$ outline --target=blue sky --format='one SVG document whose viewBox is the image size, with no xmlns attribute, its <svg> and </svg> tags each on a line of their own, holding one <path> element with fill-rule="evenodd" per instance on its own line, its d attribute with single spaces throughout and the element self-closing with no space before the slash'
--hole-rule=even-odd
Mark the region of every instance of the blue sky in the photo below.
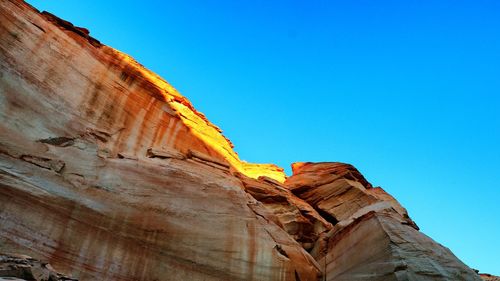
<svg viewBox="0 0 500 281">
<path fill-rule="evenodd" d="M 339 161 L 354 164 L 373 184 L 382 186 L 404 205 L 423 232 L 448 247 L 467 264 L 484 272 L 500 275 L 500 203 L 500 1 L 493 0 L 319 1 L 275 1 L 263 0 L 241 1 L 200 1 L 190 0 L 164 1 L 30 0 L 31 4 L 42 10 L 47 10 L 77 25 L 89 28 L 92 35 L 106 44 L 128 53 L 171 83 L 231 139 L 242 159 L 253 162 L 276 163 L 290 172 L 289 164 L 298 161 Z"/>
</svg>

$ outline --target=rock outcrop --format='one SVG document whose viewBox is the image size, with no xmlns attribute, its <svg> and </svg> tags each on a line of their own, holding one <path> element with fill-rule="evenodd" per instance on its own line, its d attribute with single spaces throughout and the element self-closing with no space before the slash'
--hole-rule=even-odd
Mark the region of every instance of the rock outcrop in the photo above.
<svg viewBox="0 0 500 281">
<path fill-rule="evenodd" d="M 500 277 L 485 273 L 481 273 L 480 275 L 483 280 L 488 281 L 500 281 Z"/>
<path fill-rule="evenodd" d="M 450 251 L 421 233 L 404 208 L 381 188 L 374 188 L 353 166 L 337 163 L 297 163 L 293 165 L 294 175 L 287 179 L 282 169 L 272 164 L 252 164 L 240 160 L 229 140 L 168 83 L 126 55 L 99 42 L 85 30 L 46 12 L 40 12 L 20 0 L 0 1 L 0 164 L 0 252 L 22 253 L 50 263 L 58 270 L 81 280 L 424 280 L 481 280 L 478 274 L 459 261 Z"/>
<path fill-rule="evenodd" d="M 374 187 L 351 165 L 340 163 L 297 163 L 293 165 L 294 174 L 284 182 L 295 195 L 308 203 L 333 224 L 333 228 L 318 239 L 311 254 L 323 267 L 324 279 L 333 281 L 364 280 L 480 280 L 478 274 L 458 260 L 449 250 L 418 231 L 416 224 L 410 219 L 406 210 L 391 196 L 379 187 Z"/>
<path fill-rule="evenodd" d="M 480 275 L 483 280 L 488 281 L 500 281 L 500 277 L 498 276 L 490 275 L 492 274 L 481 273 Z"/>
<path fill-rule="evenodd" d="M 50 264 L 34 259 L 31 257 L 23 255 L 7 254 L 0 254 L 0 281 L 5 280 L 14 280 L 53 281 L 77 281 L 77 280 L 55 271 Z"/>
</svg>

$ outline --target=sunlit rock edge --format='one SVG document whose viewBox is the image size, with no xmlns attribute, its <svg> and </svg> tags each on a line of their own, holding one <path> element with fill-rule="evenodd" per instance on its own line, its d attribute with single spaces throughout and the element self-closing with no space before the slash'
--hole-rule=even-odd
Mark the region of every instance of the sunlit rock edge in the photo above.
<svg viewBox="0 0 500 281">
<path fill-rule="evenodd" d="M 41 13 L 23 1 L 0 1 L 0 234 L 0 252 L 5 253 L 0 260 L 0 276 L 39 272 L 38 280 L 56 280 L 67 277 L 45 266 L 48 261 L 58 271 L 82 280 L 481 280 L 479 275 L 456 258 L 449 250 L 421 233 L 404 208 L 380 187 L 374 187 L 351 165 L 340 163 L 294 163 L 292 176 L 286 179 L 283 169 L 271 164 L 252 164 L 240 160 L 229 140 L 166 81 L 142 66 L 129 56 L 102 44 L 90 36 L 89 32 L 46 12 Z"/>
</svg>

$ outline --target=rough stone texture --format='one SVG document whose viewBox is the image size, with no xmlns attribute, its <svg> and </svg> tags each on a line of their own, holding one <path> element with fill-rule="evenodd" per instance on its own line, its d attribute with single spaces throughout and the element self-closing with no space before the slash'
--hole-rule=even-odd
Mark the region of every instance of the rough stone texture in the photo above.
<svg viewBox="0 0 500 281">
<path fill-rule="evenodd" d="M 480 275 L 483 280 L 488 281 L 500 281 L 500 277 L 489 274 L 483 273 L 480 274 Z"/>
<path fill-rule="evenodd" d="M 0 281 L 5 280 L 19 280 L 42 281 L 78 281 L 78 280 L 59 273 L 54 270 L 50 264 L 34 259 L 31 257 L 23 255 L 9 254 L 0 254 Z"/>
<path fill-rule="evenodd" d="M 230 173 L 237 170 L 228 157 L 236 157 L 226 139 L 168 84 L 143 68 L 129 57 L 76 32 L 72 26 L 46 14 L 41 14 L 20 1 L 1 1 L 0 6 L 0 184 L 0 251 L 23 253 L 49 261 L 53 266 L 82 280 L 295 280 L 316 280 L 320 271 L 316 263 L 296 241 L 269 219 L 270 213 L 257 201 L 246 193 L 240 180 Z M 269 165 L 244 164 L 255 172 L 280 171 Z M 215 145 L 232 150 L 223 155 Z"/>
<path fill-rule="evenodd" d="M 407 212 L 393 197 L 388 194 L 380 187 L 373 188 L 371 184 L 362 176 L 356 168 L 348 164 L 327 162 L 325 163 L 296 163 L 292 164 L 294 175 L 286 180 L 285 185 L 296 195 L 306 201 L 333 224 L 348 222 L 368 212 L 373 211 L 389 210 L 398 214 L 401 222 L 410 225 L 418 230 L 417 226 L 409 217 Z"/>
<path fill-rule="evenodd" d="M 284 186 L 279 183 L 268 178 L 262 177 L 257 180 L 240 175 L 238 175 L 242 181 L 246 192 L 259 201 L 276 216 L 275 221 L 290 235 L 303 246 L 306 250 L 310 250 L 321 234 L 332 228 L 331 224 L 318 214 L 316 210 L 303 200 L 295 196 Z"/>
<path fill-rule="evenodd" d="M 349 280 L 481 280 L 478 274 L 457 259 L 449 250 L 418 231 L 418 227 L 409 217 L 407 212 L 395 199 L 380 188 L 375 188 L 351 165 L 340 163 L 297 163 L 293 165 L 294 174 L 285 183 L 293 193 L 307 202 L 334 225 L 332 229 L 318 240 L 311 254 L 319 263 L 323 270 L 325 279 L 334 281 Z"/>
<path fill-rule="evenodd" d="M 22 1 L 0 0 L 0 153 L 0 251 L 26 254 L 49 262 L 58 270 L 81 280 L 293 280 L 419 280 L 480 280 L 478 275 L 462 263 L 446 249 L 421 233 L 402 206 L 381 188 L 375 188 L 352 166 L 339 163 L 297 163 L 293 165 L 294 175 L 287 180 L 282 169 L 274 165 L 247 163 L 239 159 L 228 139 L 168 83 L 126 55 L 100 43 L 89 32 L 49 13 L 40 13 Z"/>
</svg>

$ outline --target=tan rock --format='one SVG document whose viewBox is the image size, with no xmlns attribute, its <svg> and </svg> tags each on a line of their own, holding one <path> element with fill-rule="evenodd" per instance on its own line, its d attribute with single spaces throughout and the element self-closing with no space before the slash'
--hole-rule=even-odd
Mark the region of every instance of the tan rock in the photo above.
<svg viewBox="0 0 500 281">
<path fill-rule="evenodd" d="M 321 234 L 331 229 L 332 225 L 319 215 L 316 210 L 303 200 L 295 196 L 284 186 L 268 178 L 262 177 L 257 180 L 241 175 L 238 175 L 242 182 L 246 192 L 261 203 L 276 216 L 277 225 L 279 225 L 307 250 L 311 250 L 313 246 Z"/>
<path fill-rule="evenodd" d="M 500 277 L 485 273 L 481 273 L 480 276 L 483 280 L 488 281 L 500 281 Z"/>
<path fill-rule="evenodd" d="M 349 221 L 371 211 L 384 210 L 389 209 L 398 213 L 404 222 L 417 228 L 413 221 L 409 217 L 407 212 L 393 197 L 388 194 L 381 188 L 373 188 L 371 184 L 366 180 L 356 168 L 348 164 L 332 162 L 333 163 L 326 162 L 322 163 L 296 163 L 292 165 L 294 175 L 286 180 L 285 184 L 294 194 L 303 199 L 316 209 L 319 213 L 333 224 L 344 221 Z"/>
<path fill-rule="evenodd" d="M 295 280 L 316 280 L 320 272 L 317 264 L 297 242 L 271 220 L 272 214 L 244 191 L 242 183 L 230 173 L 252 168 L 251 177 L 267 175 L 283 181 L 283 171 L 271 165 L 257 165 L 240 162 L 229 141 L 169 84 L 127 56 L 92 39 L 87 32 L 49 14 L 41 14 L 21 1 L 1 1 L 0 6 L 0 179 L 0 251 L 25 253 L 48 261 L 57 269 L 83 280 Z"/>
<path fill-rule="evenodd" d="M 479 280 L 479 276 L 458 260 L 449 251 L 421 233 L 401 205 L 381 188 L 374 188 L 353 166 L 340 163 L 294 163 L 294 176 L 286 179 L 282 168 L 272 164 L 254 164 L 241 161 L 222 132 L 169 84 L 127 55 L 102 44 L 87 31 L 49 13 L 41 13 L 20 0 L 0 1 L 0 142 L 0 252 L 23 253 L 51 263 L 57 270 L 83 280 L 321 280 L 323 275 L 328 280 Z M 43 278 L 53 269 L 39 272 Z M 36 269 L 21 267 L 21 272 Z"/>
<path fill-rule="evenodd" d="M 12 281 L 18 280 L 51 281 L 70 281 L 74 280 L 77 281 L 77 279 L 72 278 L 54 271 L 50 264 L 37 260 L 25 255 L 19 254 L 0 254 L 0 280 L 8 280 Z"/>
<path fill-rule="evenodd" d="M 446 248 L 438 244 L 412 227 L 402 224 L 389 213 L 377 212 L 369 212 L 338 231 L 329 234 L 327 255 L 320 259 L 319 263 L 324 266 L 325 280 L 432 280 L 481 280 L 477 274 L 461 262 Z"/>
<path fill-rule="evenodd" d="M 285 183 L 297 196 L 305 200 L 333 224 L 333 228 L 319 239 L 311 253 L 322 267 L 325 280 L 339 281 L 366 280 L 480 280 L 479 275 L 460 261 L 448 250 L 420 232 L 401 205 L 381 188 L 375 188 L 351 165 L 339 163 L 301 163 L 293 167 L 294 175 L 287 179 Z"/>
</svg>

